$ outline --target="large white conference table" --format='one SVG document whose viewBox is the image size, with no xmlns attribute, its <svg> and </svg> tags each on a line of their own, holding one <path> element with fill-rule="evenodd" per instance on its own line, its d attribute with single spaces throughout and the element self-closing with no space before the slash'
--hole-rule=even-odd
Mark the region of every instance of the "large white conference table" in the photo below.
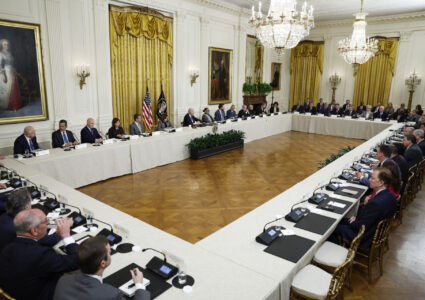
<svg viewBox="0 0 425 300">
<path fill-rule="evenodd" d="M 122 175 L 135 173 L 189 158 L 190 154 L 187 145 L 191 139 L 211 133 L 212 126 L 193 128 L 183 127 L 180 132 L 170 133 L 162 132 L 158 135 L 149 137 L 142 137 L 132 140 L 99 146 L 87 145 L 87 148 L 78 150 L 66 151 L 60 148 L 50 149 L 50 154 L 21 160 L 21 162 L 34 168 L 74 188 L 79 187 Z M 231 122 L 217 125 L 219 133 L 233 129 L 245 132 L 246 136 L 245 143 L 292 130 L 320 134 L 342 136 L 349 138 L 368 139 L 380 132 L 393 124 L 386 122 L 374 122 L 357 119 L 356 120 L 318 116 L 287 114 L 280 114 L 262 118 L 250 119 L 245 121 Z"/>
<path fill-rule="evenodd" d="M 269 201 L 197 243 L 193 245 L 113 208 L 77 191 L 59 178 L 55 178 L 34 167 L 30 160 L 18 160 L 7 157 L 3 162 L 6 166 L 15 170 L 21 175 L 25 176 L 38 185 L 42 185 L 54 193 L 62 196 L 71 204 L 79 207 L 86 211 L 94 212 L 95 217 L 112 224 L 117 224 L 122 230 L 124 238 L 123 242 L 130 242 L 143 248 L 150 247 L 165 251 L 171 254 L 170 262 L 179 264 L 185 272 L 196 279 L 192 294 L 185 294 L 180 290 L 173 287 L 160 296 L 159 299 L 288 299 L 292 280 L 297 271 L 310 262 L 316 250 L 329 236 L 343 216 L 323 210 L 321 214 L 337 219 L 324 235 L 320 235 L 294 227 L 293 223 L 283 220 L 276 223 L 294 231 L 297 235 L 315 241 L 314 245 L 296 264 L 264 252 L 264 246 L 255 242 L 255 236 L 262 231 L 264 224 L 278 216 L 288 214 L 292 205 L 311 195 L 315 188 L 326 183 L 361 157 L 363 153 L 374 147 L 402 125 L 385 123 L 388 127 L 377 135 L 343 156 Z M 106 276 L 132 263 L 136 263 L 143 267 L 154 253 L 132 252 L 128 254 L 113 254 L 111 267 L 107 269 Z M 219 126 L 219 131 L 227 130 L 226 125 L 243 130 L 242 126 L 252 126 L 257 129 L 256 121 L 266 126 L 268 122 L 275 122 L 275 126 L 286 126 L 284 132 L 291 128 L 294 115 L 281 115 L 272 117 L 241 122 L 236 122 Z M 185 134 L 202 135 L 208 132 L 208 128 L 188 129 L 181 132 L 132 141 L 128 144 L 163 140 Z M 88 149 L 86 156 L 90 152 L 119 151 L 127 142 Z M 77 161 L 80 154 L 76 152 L 59 152 L 65 160 L 67 155 L 74 155 L 73 160 Z M 351 202 L 352 210 L 356 208 L 357 202 L 351 198 L 339 196 L 340 199 Z M 256 135 L 246 133 L 251 139 L 255 139 Z M 281 132 L 276 127 L 271 132 Z M 338 120 L 334 121 L 350 122 L 352 120 Z M 312 116 L 295 116 L 308 118 Z M 107 165 L 109 160 L 102 162 Z M 375 123 L 368 122 L 373 127 Z M 315 214 L 321 212 L 314 210 Z"/>
</svg>

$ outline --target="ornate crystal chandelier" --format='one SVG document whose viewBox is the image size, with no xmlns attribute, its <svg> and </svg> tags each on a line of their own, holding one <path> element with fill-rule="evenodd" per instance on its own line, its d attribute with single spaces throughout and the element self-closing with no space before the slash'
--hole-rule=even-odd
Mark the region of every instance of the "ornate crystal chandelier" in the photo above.
<svg viewBox="0 0 425 300">
<path fill-rule="evenodd" d="M 307 4 L 305 1 L 300 14 L 297 10 L 297 0 L 271 0 L 268 15 L 264 17 L 261 11 L 261 0 L 258 5 L 258 12 L 255 12 L 254 5 L 252 8 L 252 15 L 249 24 L 255 28 L 257 37 L 266 48 L 274 48 L 279 55 L 281 55 L 285 49 L 289 49 L 294 47 L 304 38 L 309 34 L 310 29 L 314 27 L 313 8 L 311 5 L 307 13 Z"/>
<path fill-rule="evenodd" d="M 372 38 L 366 38 L 366 26 L 367 24 L 365 20 L 367 13 L 363 13 L 363 0 L 361 0 L 361 9 L 359 13 L 355 14 L 355 21 L 353 24 L 353 32 L 351 38 L 346 38 L 339 41 L 338 49 L 340 53 L 343 57 L 346 62 L 350 64 L 362 64 L 368 61 L 372 57 L 373 57 L 378 50 L 378 41 Z"/>
</svg>

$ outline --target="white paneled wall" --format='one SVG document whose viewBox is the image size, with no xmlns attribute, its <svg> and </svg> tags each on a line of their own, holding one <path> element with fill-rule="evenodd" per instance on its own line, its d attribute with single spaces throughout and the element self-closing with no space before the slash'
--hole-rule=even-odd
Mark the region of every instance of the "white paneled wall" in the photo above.
<svg viewBox="0 0 425 300">
<path fill-rule="evenodd" d="M 108 5 L 117 3 L 147 6 L 164 12 L 174 18 L 174 50 L 172 104 L 172 119 L 177 126 L 190 106 L 200 113 L 208 104 L 208 47 L 219 47 L 233 50 L 233 72 L 232 101 L 239 109 L 242 105 L 242 87 L 245 75 L 246 34 L 254 34 L 248 25 L 248 16 L 240 8 L 226 4 L 219 4 L 211 0 L 32 0 L 0 0 L 0 19 L 19 21 L 40 24 L 49 114 L 49 121 L 28 123 L 36 128 L 39 141 L 48 143 L 58 121 L 63 118 L 68 120 L 70 129 L 78 134 L 88 117 L 94 117 L 100 129 L 106 132 L 113 116 L 111 93 Z M 415 69 L 420 75 L 425 76 L 425 57 L 422 52 L 425 47 L 425 14 L 412 14 L 390 18 L 369 19 L 368 35 L 400 36 L 400 41 L 395 73 L 390 99 L 396 105 L 407 100 L 408 93 L 404 85 L 405 77 Z M 352 20 L 346 20 L 341 22 L 321 23 L 311 32 L 309 39 L 325 40 L 324 65 L 320 94 L 325 99 L 329 99 L 331 95 L 328 79 L 331 73 L 337 71 L 343 78 L 336 94 L 338 101 L 352 98 L 354 86 L 353 68 L 345 63 L 336 51 L 337 41 L 351 33 Z M 263 81 L 270 82 L 270 70 L 272 62 L 282 62 L 281 90 L 274 93 L 274 99 L 279 102 L 282 111 L 287 109 L 289 100 L 290 76 L 290 51 L 279 57 L 271 49 L 265 49 Z M 1 125 L 0 134 L 0 153 L 5 152 L 3 148 L 12 146 L 14 140 L 22 131 L 25 124 Z M 87 84 L 80 90 L 74 66 L 82 63 L 90 64 L 91 75 L 87 79 Z M 425 94 L 425 81 L 414 95 L 414 103 L 423 103 Z M 190 86 L 190 68 L 199 69 L 200 75 L 195 84 Z M 215 111 L 216 107 L 212 105 L 211 110 Z M 267 100 L 271 103 L 271 94 Z"/>
</svg>

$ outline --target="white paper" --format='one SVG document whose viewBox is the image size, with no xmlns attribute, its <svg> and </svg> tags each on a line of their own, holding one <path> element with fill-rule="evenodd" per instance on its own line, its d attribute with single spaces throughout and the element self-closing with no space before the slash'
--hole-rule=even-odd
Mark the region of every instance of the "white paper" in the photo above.
<svg viewBox="0 0 425 300">
<path fill-rule="evenodd" d="M 0 180 L 0 184 L 4 184 L 8 183 L 8 180 L 6 179 L 2 180 Z"/>
<path fill-rule="evenodd" d="M 123 292 L 123 293 L 129 297 L 131 297 L 135 294 L 136 290 L 136 288 L 132 279 L 130 280 L 118 288 Z M 143 280 L 142 285 L 147 286 L 150 284 L 150 280 L 145 278 L 143 278 Z"/>
<path fill-rule="evenodd" d="M 285 230 L 281 230 L 281 233 L 285 236 L 295 235 L 295 232 L 293 230 L 289 229 L 283 229 Z"/>
<path fill-rule="evenodd" d="M 308 112 L 304 114 L 307 116 L 311 116 L 311 114 L 312 113 Z"/>
<path fill-rule="evenodd" d="M 8 187 L 4 189 L 0 189 L 0 193 L 3 193 L 8 192 L 13 190 L 13 188 L 12 187 Z"/>
<path fill-rule="evenodd" d="M 34 205 L 40 202 L 40 199 L 34 199 L 31 201 L 31 205 Z"/>
<path fill-rule="evenodd" d="M 84 232 L 88 230 L 86 226 L 85 228 L 85 225 L 81 225 L 81 226 L 76 227 L 72 229 L 72 231 L 78 234 L 79 233 L 80 233 Z"/>
<path fill-rule="evenodd" d="M 238 118 L 238 122 L 241 122 L 242 120 L 242 118 Z"/>
<path fill-rule="evenodd" d="M 114 143 L 114 139 L 105 139 L 107 140 L 103 140 L 103 144 L 105 145 L 112 144 Z"/>
<path fill-rule="evenodd" d="M 87 148 L 87 144 L 85 143 L 81 144 L 75 145 L 75 150 L 77 150 Z"/>
<path fill-rule="evenodd" d="M 154 131 L 156 132 L 152 132 L 152 136 L 159 136 L 160 135 L 160 131 Z"/>
<path fill-rule="evenodd" d="M 337 118 L 337 115 L 330 115 L 331 118 Z"/>
<path fill-rule="evenodd" d="M 328 204 L 329 205 L 340 208 L 345 208 L 346 206 L 347 205 L 342 203 L 331 201 L 329 201 Z"/>
<path fill-rule="evenodd" d="M 39 157 L 37 156 L 49 155 L 50 153 L 51 152 L 47 149 L 45 150 L 41 150 L 35 151 L 36 156 Z"/>
<path fill-rule="evenodd" d="M 183 129 L 181 126 L 180 128 L 176 128 L 176 132 L 182 132 L 183 130 Z"/>
<path fill-rule="evenodd" d="M 139 136 L 137 135 L 131 135 L 130 137 L 130 141 L 131 140 L 139 139 Z"/>
<path fill-rule="evenodd" d="M 348 189 L 342 189 L 341 192 L 346 193 L 352 195 L 356 195 L 357 193 L 358 192 Z"/>
<path fill-rule="evenodd" d="M 47 214 L 47 218 L 49 218 L 54 219 L 59 218 L 59 212 L 51 212 Z"/>
<path fill-rule="evenodd" d="M 299 115 L 299 112 L 296 111 L 292 113 L 295 115 Z"/>
<path fill-rule="evenodd" d="M 313 209 L 309 212 L 321 215 L 325 212 L 321 209 L 313 208 L 315 209 Z"/>
</svg>

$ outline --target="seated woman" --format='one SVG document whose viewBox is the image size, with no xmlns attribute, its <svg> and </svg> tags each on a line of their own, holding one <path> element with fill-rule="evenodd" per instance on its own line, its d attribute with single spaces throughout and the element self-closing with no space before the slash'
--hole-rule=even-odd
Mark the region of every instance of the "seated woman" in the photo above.
<svg viewBox="0 0 425 300">
<path fill-rule="evenodd" d="M 168 117 L 166 114 L 162 114 L 160 120 L 158 122 L 158 131 L 163 131 L 167 128 L 173 128 L 173 125 L 169 122 Z"/>
<path fill-rule="evenodd" d="M 120 125 L 120 120 L 117 118 L 113 118 L 112 122 L 112 126 L 108 131 L 108 137 L 111 138 L 116 138 L 121 139 L 124 134 L 123 128 Z"/>
<path fill-rule="evenodd" d="M 271 113 L 275 113 L 279 112 L 278 102 L 274 102 L 271 108 L 270 109 L 270 113 L 273 114 Z"/>
</svg>

